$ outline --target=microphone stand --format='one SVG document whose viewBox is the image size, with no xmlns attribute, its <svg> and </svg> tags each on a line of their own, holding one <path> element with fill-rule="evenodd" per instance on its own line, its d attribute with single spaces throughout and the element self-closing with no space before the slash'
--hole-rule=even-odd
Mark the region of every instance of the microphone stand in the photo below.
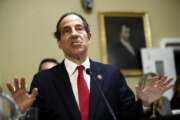
<svg viewBox="0 0 180 120">
<path fill-rule="evenodd" d="M 109 111 L 113 118 L 113 120 L 117 120 L 116 116 L 112 108 L 105 95 L 104 96 L 104 92 L 102 90 L 100 86 L 96 81 L 96 79 L 90 70 L 91 69 L 86 69 L 86 73 L 92 76 L 92 79 L 94 79 L 95 84 L 97 87 L 105 103 L 108 108 Z"/>
</svg>

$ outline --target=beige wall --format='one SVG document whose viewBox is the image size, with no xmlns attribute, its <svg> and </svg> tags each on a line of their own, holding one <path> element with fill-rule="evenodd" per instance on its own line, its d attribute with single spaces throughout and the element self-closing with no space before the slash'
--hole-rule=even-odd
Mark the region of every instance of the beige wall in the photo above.
<svg viewBox="0 0 180 120">
<path fill-rule="evenodd" d="M 109 11 L 116 11 L 143 12 L 147 12 L 149 15 L 152 37 L 153 46 L 158 48 L 159 44 L 159 40 L 164 37 L 180 37 L 180 13 L 179 15 L 180 7 L 180 0 L 94 0 L 94 8 L 92 13 L 88 14 L 84 12 L 82 8 L 79 0 L 0 0 L 0 84 L 3 84 L 3 88 L 5 82 L 13 79 L 15 76 L 20 77 L 26 77 L 30 84 L 33 74 L 37 72 L 37 67 L 41 59 L 48 57 L 54 57 L 60 61 L 63 59 L 63 55 L 61 51 L 57 47 L 56 41 L 53 37 L 53 33 L 55 29 L 55 25 L 62 13 L 70 11 L 78 12 L 86 17 L 91 27 L 93 37 L 92 40 L 92 44 L 89 53 L 91 57 L 96 60 L 100 61 L 100 53 L 101 55 L 100 47 L 98 17 L 98 12 Z M 127 78 L 129 84 L 132 88 L 136 84 L 138 77 L 134 78 Z"/>
</svg>

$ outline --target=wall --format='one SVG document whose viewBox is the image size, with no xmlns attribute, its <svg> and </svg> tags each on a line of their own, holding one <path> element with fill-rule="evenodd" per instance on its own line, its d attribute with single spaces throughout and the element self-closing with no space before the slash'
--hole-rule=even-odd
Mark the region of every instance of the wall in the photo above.
<svg viewBox="0 0 180 120">
<path fill-rule="evenodd" d="M 5 82 L 12 80 L 15 77 L 26 77 L 29 84 L 33 76 L 37 71 L 37 67 L 41 59 L 48 57 L 52 57 L 58 59 L 60 62 L 63 58 L 63 54 L 58 48 L 56 41 L 53 37 L 53 32 L 54 32 L 56 23 L 61 15 L 62 14 L 69 11 L 73 11 L 78 12 L 86 17 L 90 25 L 92 32 L 92 44 L 90 48 L 89 54 L 91 58 L 100 61 L 100 57 L 101 53 L 100 48 L 100 42 L 98 18 L 98 12 L 107 11 L 120 11 L 147 12 L 149 15 L 151 30 L 152 42 L 154 47 L 159 47 L 159 40 L 164 37 L 180 37 L 180 15 L 178 11 L 180 11 L 180 0 L 94 0 L 94 7 L 92 13 L 88 14 L 81 8 L 80 0 L 38 0 L 0 0 L 0 79 L 5 89 Z M 129 84 L 131 88 L 136 84 L 139 77 L 132 77 L 127 79 Z"/>
</svg>

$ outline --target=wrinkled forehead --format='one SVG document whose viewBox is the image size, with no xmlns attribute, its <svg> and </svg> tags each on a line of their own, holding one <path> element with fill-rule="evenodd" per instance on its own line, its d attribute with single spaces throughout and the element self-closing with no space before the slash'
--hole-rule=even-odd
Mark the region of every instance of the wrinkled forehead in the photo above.
<svg viewBox="0 0 180 120">
<path fill-rule="evenodd" d="M 83 21 L 82 20 L 79 16 L 75 15 L 71 14 L 73 15 L 69 15 L 63 18 L 62 22 L 60 23 L 60 27 L 61 29 L 67 26 L 75 25 L 80 24 L 78 25 L 83 25 Z"/>
</svg>

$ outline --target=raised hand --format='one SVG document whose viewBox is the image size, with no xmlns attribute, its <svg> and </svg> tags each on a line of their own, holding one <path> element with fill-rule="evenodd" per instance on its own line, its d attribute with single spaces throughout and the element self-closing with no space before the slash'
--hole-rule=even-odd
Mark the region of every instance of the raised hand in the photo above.
<svg viewBox="0 0 180 120">
<path fill-rule="evenodd" d="M 172 78 L 168 79 L 168 78 L 164 76 L 160 77 L 162 76 L 157 76 L 150 78 L 152 80 L 147 80 L 150 82 L 146 83 L 148 84 L 143 87 L 145 88 L 142 88 L 138 86 L 136 86 L 136 91 L 137 97 L 141 99 L 143 103 L 144 106 L 150 106 L 150 104 L 158 100 L 163 94 L 165 92 L 169 89 L 173 87 L 173 85 L 171 83 L 173 79 Z"/>
<path fill-rule="evenodd" d="M 15 78 L 14 81 L 14 85 L 10 83 L 7 83 L 7 87 L 11 94 L 14 100 L 18 106 L 21 112 L 25 112 L 33 103 L 35 100 L 38 93 L 38 92 L 37 88 L 35 88 L 33 89 L 31 94 L 30 94 L 26 91 L 25 84 L 25 79 L 23 78 L 19 79 Z"/>
</svg>

